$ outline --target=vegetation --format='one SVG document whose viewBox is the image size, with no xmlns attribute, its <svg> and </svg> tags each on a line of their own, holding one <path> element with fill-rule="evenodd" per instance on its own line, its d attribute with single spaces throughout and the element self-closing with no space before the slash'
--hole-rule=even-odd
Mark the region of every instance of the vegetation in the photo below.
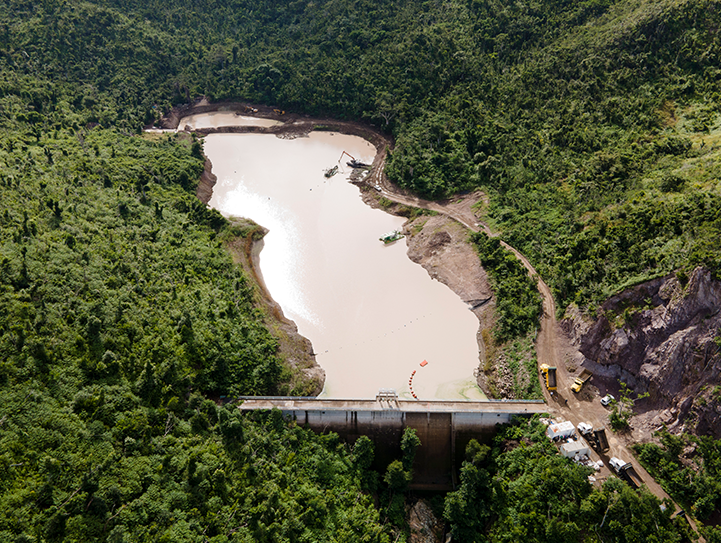
<svg viewBox="0 0 721 543">
<path fill-rule="evenodd" d="M 386 171 L 393 180 L 422 195 L 438 197 L 481 186 L 491 196 L 489 212 L 508 242 L 530 257 L 537 270 L 553 288 L 561 310 L 569 303 L 596 303 L 624 286 L 699 263 L 719 270 L 719 247 L 712 242 L 720 233 L 718 174 L 721 109 L 718 90 L 721 10 L 716 0 L 691 2 L 606 0 L 590 3 L 538 1 L 532 4 L 484 0 L 417 3 L 409 0 L 294 2 L 207 2 L 197 6 L 182 0 L 105 0 L 33 4 L 25 0 L 5 0 L 0 18 L 3 116 L 27 122 L 30 134 L 54 126 L 53 111 L 65 110 L 69 124 L 83 127 L 89 122 L 135 130 L 175 105 L 205 94 L 212 100 L 240 99 L 279 104 L 285 109 L 368 121 L 397 137 Z"/>
<path fill-rule="evenodd" d="M 177 105 L 204 95 L 213 100 L 249 100 L 296 111 L 365 120 L 397 137 L 386 171 L 393 180 L 421 195 L 438 197 L 481 186 L 490 196 L 489 214 L 507 241 L 526 254 L 553 289 L 559 305 L 593 303 L 634 282 L 698 264 L 720 271 L 719 99 L 721 10 L 717 1 L 629 0 L 508 2 L 477 0 L 417 3 L 410 0 L 232 1 L 142 0 L 3 0 L 0 8 L 0 535 L 7 541 L 387 541 L 390 531 L 382 522 L 402 514 L 410 467 L 401 459 L 383 486 L 369 469 L 373 447 L 359 439 L 351 453 L 332 436 L 316 436 L 284 424 L 276 414 L 243 417 L 218 405 L 221 395 L 291 393 L 297 380 L 284 366 L 245 278 L 221 246 L 235 235 L 254 235 L 252 229 L 235 228 L 194 199 L 195 183 L 202 169 L 202 143 L 182 136 L 139 136 L 140 128 Z M 445 516 L 463 540 L 679 540 L 683 531 L 652 497 L 611 479 L 600 491 L 585 484 L 586 471 L 556 456 L 534 426 L 507 428 L 490 451 L 473 444 L 459 490 L 448 497 Z M 493 239 L 475 238 L 499 294 L 499 341 L 525 336 L 536 326 L 539 304 L 532 281 Z M 382 521 L 367 491 L 387 495 Z M 669 463 L 665 452 L 648 460 Z"/>
<path fill-rule="evenodd" d="M 515 541 L 542 542 L 614 541 L 621 542 L 644 541 L 686 541 L 691 530 L 685 522 L 672 519 L 673 507 L 669 502 L 663 510 L 659 500 L 644 488 L 636 492 L 618 478 L 610 477 L 600 488 L 590 484 L 587 478 L 593 471 L 559 455 L 557 449 L 545 435 L 545 426 L 535 418 L 504 427 L 495 438 L 492 449 L 471 440 L 466 451 L 466 458 L 461 471 L 461 487 L 447 496 L 444 516 L 450 524 L 454 540 L 467 541 L 511 542 Z"/>
<path fill-rule="evenodd" d="M 273 541 L 280 539 L 386 540 L 375 506 L 360 486 L 365 477 L 337 437 L 321 437 L 285 424 L 277 414 L 247 418 L 210 400 L 226 395 L 290 393 L 289 372 L 277 355 L 276 340 L 263 325 L 263 315 L 254 307 L 252 287 L 221 246 L 221 240 L 256 233 L 246 225 L 231 226 L 195 198 L 195 187 L 203 165 L 199 143 L 184 136 L 136 137 L 111 129 L 61 127 L 29 137 L 21 123 L 4 133 L 0 156 L 0 361 L 0 539 L 12 541 Z"/>
<path fill-rule="evenodd" d="M 76 399 L 74 406 L 67 406 L 32 385 L 2 393 L 3 419 L 1 450 L 0 534 L 4 541 L 205 541 L 350 540 L 387 541 L 374 507 L 357 483 L 359 466 L 334 435 L 322 437 L 283 422 L 279 412 L 242 417 L 234 407 L 220 409 L 212 402 L 194 394 L 187 405 L 152 409 L 123 387 L 98 387 L 95 398 L 87 394 Z"/>
<path fill-rule="evenodd" d="M 640 461 L 653 477 L 660 482 L 671 497 L 697 518 L 704 522 L 709 520 L 721 510 L 721 440 L 715 440 L 707 436 L 676 435 L 669 433 L 665 428 L 656 434 L 660 441 L 660 445 L 655 443 L 639 444 L 635 446 Z M 707 541 L 721 541 L 721 527 L 713 529 L 709 528 L 703 531 Z"/>
<path fill-rule="evenodd" d="M 528 276 L 527 270 L 513 254 L 502 246 L 498 238 L 489 236 L 482 232 L 473 234 L 471 238 L 478 252 L 482 265 L 487 272 L 496 298 L 496 323 L 493 328 L 493 334 L 484 333 L 483 337 L 486 348 L 487 362 L 483 370 L 489 375 L 488 385 L 493 395 L 519 399 L 535 399 L 543 397 L 538 378 L 538 373 L 533 341 L 537 332 L 542 311 L 542 300 L 537 287 L 537 280 Z M 509 379 L 513 382 L 505 383 L 503 379 Z"/>
<path fill-rule="evenodd" d="M 618 431 L 629 429 L 629 421 L 633 414 L 633 410 L 636 400 L 643 399 L 650 395 L 648 392 L 638 395 L 636 399 L 631 398 L 631 392 L 626 383 L 619 381 L 620 387 L 620 398 L 617 400 L 615 399 L 610 402 L 611 411 L 610 409 L 609 420 L 612 429 Z"/>
<path fill-rule="evenodd" d="M 496 310 L 498 317 L 498 325 L 495 332 L 496 339 L 501 342 L 522 336 L 537 328 L 542 311 L 542 300 L 537 288 L 536 281 L 529 277 L 527 271 L 515 256 L 503 248 L 498 238 L 490 238 L 484 232 L 473 234 L 472 238 L 479 254 L 482 265 L 489 275 L 496 298 Z"/>
</svg>

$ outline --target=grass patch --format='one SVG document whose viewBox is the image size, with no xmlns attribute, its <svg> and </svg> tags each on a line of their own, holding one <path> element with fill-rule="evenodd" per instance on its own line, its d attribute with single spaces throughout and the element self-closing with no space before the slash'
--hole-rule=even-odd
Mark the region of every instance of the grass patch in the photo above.
<svg viewBox="0 0 721 543">
<path fill-rule="evenodd" d="M 519 338 L 507 343 L 502 349 L 507 358 L 508 364 L 513 374 L 513 396 L 517 399 L 541 399 L 543 395 L 537 373 L 538 372 L 534 341 L 535 334 L 529 334 L 522 338 Z"/>
</svg>

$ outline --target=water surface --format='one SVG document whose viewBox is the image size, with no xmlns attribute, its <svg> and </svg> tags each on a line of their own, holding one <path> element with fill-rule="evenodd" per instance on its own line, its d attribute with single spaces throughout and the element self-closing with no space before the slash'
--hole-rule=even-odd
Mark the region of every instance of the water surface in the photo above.
<svg viewBox="0 0 721 543">
<path fill-rule="evenodd" d="M 218 178 L 210 204 L 227 216 L 246 216 L 269 229 L 260 258 L 261 271 L 271 296 L 281 305 L 286 316 L 296 322 L 300 333 L 310 340 L 327 377 L 323 395 L 330 397 L 359 398 L 374 397 L 380 388 L 395 388 L 402 397 L 412 398 L 409 379 L 415 369 L 411 388 L 420 399 L 443 398 L 483 398 L 471 374 L 478 365 L 477 319 L 451 290 L 431 278 L 425 270 L 407 258 L 405 239 L 386 246 L 377 239 L 384 233 L 401 227 L 404 220 L 363 204 L 358 188 L 346 181 L 351 170 L 339 159 L 343 150 L 370 164 L 376 149 L 361 138 L 317 131 L 308 137 L 291 140 L 256 134 L 216 134 L 205 137 L 205 151 Z M 338 163 L 340 173 L 327 180 L 322 172 Z"/>
<path fill-rule="evenodd" d="M 226 112 L 220 111 L 214 112 L 190 115 L 181 119 L 179 123 L 178 128 L 182 130 L 187 126 L 192 130 L 208 128 L 214 128 L 234 126 L 260 126 L 265 127 L 276 126 L 283 123 L 275 120 L 240 115 L 234 112 Z"/>
</svg>

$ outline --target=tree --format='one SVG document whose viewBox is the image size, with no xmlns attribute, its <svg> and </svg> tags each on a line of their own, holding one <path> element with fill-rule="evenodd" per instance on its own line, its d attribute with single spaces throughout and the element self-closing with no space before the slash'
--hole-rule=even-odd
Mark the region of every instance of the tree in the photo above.
<svg viewBox="0 0 721 543">
<path fill-rule="evenodd" d="M 418 437 L 415 429 L 411 428 L 406 428 L 404 431 L 401 442 L 402 458 L 403 468 L 408 471 L 412 471 L 413 462 L 418 448 L 421 444 L 420 438 Z"/>
<path fill-rule="evenodd" d="M 638 395 L 635 400 L 631 398 L 631 392 L 626 383 L 619 381 L 620 387 L 620 399 L 611 401 L 611 412 L 609 415 L 609 419 L 612 429 L 616 431 L 625 430 L 629 428 L 629 421 L 633 413 L 633 408 L 636 400 L 642 399 L 649 396 L 648 392 Z"/>
<path fill-rule="evenodd" d="M 356 441 L 353 447 L 352 457 L 356 472 L 360 478 L 362 486 L 365 490 L 374 491 L 377 485 L 378 474 L 371 468 L 375 454 L 373 442 L 366 436 L 360 436 Z"/>
<path fill-rule="evenodd" d="M 404 492 L 407 488 L 412 479 L 412 475 L 410 471 L 404 469 L 402 461 L 395 460 L 388 465 L 384 479 L 384 481 L 392 492 Z"/>
</svg>

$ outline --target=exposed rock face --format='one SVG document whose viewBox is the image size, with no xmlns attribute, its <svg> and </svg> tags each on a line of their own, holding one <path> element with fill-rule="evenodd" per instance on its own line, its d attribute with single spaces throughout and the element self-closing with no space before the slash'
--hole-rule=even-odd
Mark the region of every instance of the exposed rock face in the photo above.
<svg viewBox="0 0 721 543">
<path fill-rule="evenodd" d="M 203 173 L 201 175 L 197 189 L 196 195 L 200 201 L 207 205 L 212 197 L 214 187 L 217 181 L 217 176 L 212 171 L 212 162 L 207 158 L 205 158 L 204 169 Z"/>
<path fill-rule="evenodd" d="M 570 310 L 562 325 L 585 358 L 583 364 L 601 378 L 624 381 L 638 393 L 650 392 L 649 414 L 673 428 L 721 437 L 721 339 L 721 281 L 714 280 L 708 270 L 696 268 L 684 289 L 675 276 L 667 276 L 637 286 L 607 300 L 599 311 L 596 321 L 585 320 L 578 312 Z"/>
<path fill-rule="evenodd" d="M 440 543 L 443 541 L 444 523 L 436 518 L 428 504 L 423 500 L 419 500 L 411 509 L 409 514 L 410 536 L 409 542 L 414 543 Z"/>
</svg>

